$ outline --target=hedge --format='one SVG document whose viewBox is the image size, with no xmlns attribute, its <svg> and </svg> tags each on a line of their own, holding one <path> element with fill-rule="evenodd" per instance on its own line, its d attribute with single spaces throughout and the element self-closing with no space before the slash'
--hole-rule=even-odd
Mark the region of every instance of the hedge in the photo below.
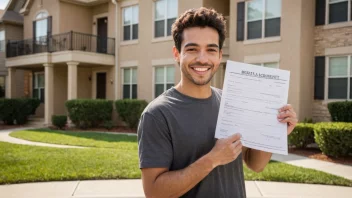
<svg viewBox="0 0 352 198">
<path fill-rule="evenodd" d="M 297 148 L 304 148 L 309 144 L 314 143 L 314 124 L 308 123 L 298 123 L 292 132 L 288 137 L 288 142 L 289 146 L 294 146 Z"/>
<path fill-rule="evenodd" d="M 67 122 L 67 116 L 65 115 L 53 115 L 52 117 L 52 121 L 53 125 L 60 129 L 64 128 Z"/>
<path fill-rule="evenodd" d="M 328 108 L 331 115 L 332 121 L 337 122 L 352 122 L 352 101 L 345 101 L 343 102 L 333 102 L 328 104 Z"/>
<path fill-rule="evenodd" d="M 113 108 L 112 104 L 113 102 L 109 100 L 99 99 L 76 99 L 67 101 L 66 101 L 65 105 L 68 111 L 70 120 L 78 127 L 84 129 L 93 127 L 97 127 L 106 121 L 112 119 L 112 114 Z"/>
<path fill-rule="evenodd" d="M 37 109 L 40 104 L 40 100 L 39 99 L 31 98 L 19 98 L 15 99 L 0 99 L 0 119 L 4 121 L 5 124 L 11 125 L 15 123 L 21 125 L 27 123 L 28 119 L 29 116 L 35 114 L 36 109 Z"/>
<path fill-rule="evenodd" d="M 148 104 L 145 100 L 127 99 L 122 99 L 124 100 L 119 100 L 115 101 L 116 110 L 118 114 L 121 118 L 129 127 L 133 129 L 137 128 L 138 123 L 141 115 L 143 111 L 146 107 Z"/>
<path fill-rule="evenodd" d="M 315 141 L 318 145 L 320 149 L 324 154 L 336 157 L 340 157 L 345 156 L 352 155 L 352 123 L 338 123 L 319 123 L 314 126 Z"/>
</svg>

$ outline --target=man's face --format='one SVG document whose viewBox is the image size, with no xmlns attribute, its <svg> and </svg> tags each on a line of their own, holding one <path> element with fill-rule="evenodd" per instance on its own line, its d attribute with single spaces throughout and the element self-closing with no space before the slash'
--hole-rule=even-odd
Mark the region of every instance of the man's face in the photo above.
<svg viewBox="0 0 352 198">
<path fill-rule="evenodd" d="M 181 53 L 174 47 L 174 56 L 176 60 L 180 65 L 182 74 L 182 80 L 187 81 L 199 86 L 206 85 L 210 82 L 213 76 L 216 72 L 219 66 L 222 56 L 222 52 L 219 48 L 219 37 L 218 33 L 215 29 L 207 27 L 203 28 L 197 27 L 188 28 L 183 31 L 183 40 L 181 44 Z"/>
</svg>

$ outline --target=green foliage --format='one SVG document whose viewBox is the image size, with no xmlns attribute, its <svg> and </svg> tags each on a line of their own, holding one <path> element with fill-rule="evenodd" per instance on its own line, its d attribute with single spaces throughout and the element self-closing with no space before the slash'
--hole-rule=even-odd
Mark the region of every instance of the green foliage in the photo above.
<svg viewBox="0 0 352 198">
<path fill-rule="evenodd" d="M 328 108 L 331 115 L 332 121 L 337 122 L 352 122 L 352 101 L 345 101 L 343 102 L 332 102 L 328 104 Z"/>
<path fill-rule="evenodd" d="M 288 143 L 290 146 L 294 146 L 297 148 L 304 148 L 309 144 L 314 143 L 314 124 L 308 123 L 299 123 L 288 137 Z"/>
<path fill-rule="evenodd" d="M 52 124 L 58 128 L 60 129 L 64 128 L 67 122 L 67 116 L 65 115 L 53 115 L 52 118 Z"/>
<path fill-rule="evenodd" d="M 110 120 L 106 121 L 105 120 L 103 125 L 105 129 L 109 130 L 113 128 L 113 126 L 114 126 L 112 121 Z"/>
<path fill-rule="evenodd" d="M 0 119 L 2 119 L 6 124 L 11 125 L 16 121 L 16 124 L 20 124 L 21 125 L 26 123 L 30 115 L 34 114 L 40 103 L 41 102 L 37 99 L 33 98 L 20 98 L 16 99 L 0 99 Z"/>
<path fill-rule="evenodd" d="M 102 123 L 107 120 L 111 120 L 113 107 L 112 106 L 112 101 L 100 99 L 77 99 L 75 100 L 70 100 L 65 103 L 66 106 L 69 113 L 69 117 L 72 122 L 78 127 L 84 129 L 98 126 Z"/>
<path fill-rule="evenodd" d="M 126 122 L 127 125 L 131 128 L 137 128 L 138 123 L 141 115 L 143 111 L 148 104 L 145 100 L 127 99 L 122 99 L 124 100 L 119 100 L 115 101 L 116 110 L 120 117 L 121 117 L 122 121 Z"/>
<path fill-rule="evenodd" d="M 320 123 L 315 125 L 314 130 L 315 136 L 315 140 L 318 145 L 320 149 L 324 154 L 336 157 L 352 155 L 352 123 Z"/>
</svg>

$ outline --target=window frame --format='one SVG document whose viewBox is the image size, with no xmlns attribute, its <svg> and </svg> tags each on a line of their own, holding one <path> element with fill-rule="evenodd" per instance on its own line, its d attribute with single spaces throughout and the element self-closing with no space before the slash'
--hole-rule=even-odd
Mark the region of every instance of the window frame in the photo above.
<svg viewBox="0 0 352 198">
<path fill-rule="evenodd" d="M 155 96 L 156 92 L 156 90 L 155 88 L 157 84 L 160 85 L 164 85 L 163 88 L 164 93 L 167 89 L 167 85 L 173 83 L 173 86 L 175 86 L 175 66 L 173 65 L 166 65 L 164 66 L 154 66 L 153 71 L 153 98 L 157 98 L 159 96 Z M 156 83 L 156 69 L 159 68 L 163 68 L 164 72 L 163 73 L 163 83 Z M 167 68 L 174 68 L 174 75 L 173 82 L 169 81 L 167 81 Z"/>
<path fill-rule="evenodd" d="M 0 52 L 5 52 L 6 50 L 6 34 L 4 29 L 3 29 L 1 30 L 0 31 L 0 35 L 3 34 L 3 39 L 2 41 L 0 37 Z"/>
<path fill-rule="evenodd" d="M 177 14 L 175 18 L 177 19 L 178 15 L 178 11 L 179 11 L 178 7 L 179 5 L 179 1 L 177 0 L 154 0 L 153 3 L 153 20 L 152 18 L 153 24 L 153 39 L 158 39 L 170 37 L 173 35 L 167 35 L 167 23 L 168 19 L 172 19 L 173 18 L 168 18 L 168 2 L 171 1 L 175 1 L 177 2 L 177 6 L 176 11 Z M 165 6 L 164 11 L 165 9 L 165 14 L 164 19 L 160 19 L 156 19 L 156 3 L 160 1 L 165 1 Z M 156 26 L 156 22 L 158 21 L 162 21 L 163 20 L 164 22 L 164 35 L 159 37 L 156 37 L 156 32 L 155 30 Z"/>
<path fill-rule="evenodd" d="M 122 8 L 122 38 L 122 42 L 134 41 L 138 41 L 139 37 L 139 4 L 133 4 L 135 5 L 131 5 L 123 7 Z M 128 9 L 131 8 L 132 10 L 131 23 L 127 25 L 124 24 L 125 15 L 124 11 L 126 10 L 124 9 Z M 125 40 L 124 37 L 124 27 L 126 26 L 130 26 L 130 38 L 129 40 Z M 138 6 L 138 12 L 137 23 L 133 23 L 133 12 L 136 6 L 137 8 Z M 138 25 L 137 39 L 133 39 L 133 25 L 137 25 L 136 24 Z"/>
<path fill-rule="evenodd" d="M 264 67 L 266 66 L 264 66 L 265 64 L 276 63 L 277 65 L 277 67 L 273 69 L 279 69 L 280 67 L 279 66 L 279 62 L 271 61 L 273 62 L 267 62 L 255 63 L 251 63 L 251 64 Z M 272 68 L 273 67 L 265 67 L 268 68 Z"/>
<path fill-rule="evenodd" d="M 136 67 L 130 67 L 126 68 L 122 68 L 122 99 L 124 99 L 124 85 L 125 85 L 129 85 L 130 87 L 130 92 L 129 99 L 137 99 L 138 97 L 138 68 Z M 127 84 L 125 82 L 124 75 L 125 77 L 125 70 L 130 70 L 130 82 Z M 133 85 L 136 85 L 137 87 L 137 89 L 136 98 L 131 97 L 134 95 L 132 94 L 133 88 L 132 90 Z M 133 70 L 136 70 L 136 81 L 134 84 L 133 82 Z"/>
<path fill-rule="evenodd" d="M 331 3 L 330 0 L 326 0 L 326 6 L 325 21 L 325 25 L 338 24 L 343 23 L 347 23 L 352 21 L 352 17 L 351 14 L 352 16 L 351 10 L 352 4 L 352 0 L 338 0 L 337 2 L 333 2 Z M 330 4 L 335 4 L 338 3 L 344 2 L 347 1 L 348 3 L 347 10 L 348 8 L 347 13 L 347 21 L 343 21 L 339 22 L 330 23 L 330 18 L 329 20 L 330 12 Z"/>
<path fill-rule="evenodd" d="M 341 101 L 352 100 L 352 99 L 350 96 L 351 92 L 350 94 L 352 79 L 351 81 L 352 75 L 351 71 L 352 63 L 352 54 L 348 55 L 346 54 L 344 55 L 340 55 L 326 56 L 325 76 L 325 83 L 324 92 L 325 92 L 324 96 L 324 100 L 329 101 Z M 347 78 L 347 98 L 343 99 L 341 99 L 329 98 L 329 79 L 333 79 L 336 78 Z M 345 76 L 335 76 L 331 77 L 329 76 L 330 64 L 330 58 L 335 58 L 337 57 L 347 57 L 347 75 Z"/>
<path fill-rule="evenodd" d="M 45 91 L 45 72 L 34 72 L 33 75 L 34 80 L 33 85 L 33 91 L 32 96 L 33 98 L 37 98 L 42 102 L 44 103 L 45 102 L 45 98 L 43 99 L 41 98 L 45 97 L 45 93 L 44 92 L 44 96 L 41 95 L 41 91 L 39 90 L 43 89 Z M 44 79 L 44 86 L 42 87 L 38 87 L 38 77 L 39 75 L 43 75 Z M 37 89 L 38 89 L 38 97 L 35 97 L 34 94 L 34 90 Z"/>
<path fill-rule="evenodd" d="M 35 16 L 34 21 L 36 22 L 35 39 L 36 43 L 37 41 L 37 45 L 46 45 L 47 39 L 46 37 L 48 36 L 48 23 L 49 13 L 47 11 L 43 10 L 42 10 L 38 12 L 37 12 Z M 45 35 L 41 36 L 38 36 L 37 28 L 38 26 L 38 22 L 43 21 L 46 20 L 46 28 L 47 28 L 45 32 Z M 45 16 L 39 18 L 37 17 L 41 14 L 44 14 Z M 40 38 L 45 38 L 44 40 Z"/>
<path fill-rule="evenodd" d="M 268 39 L 268 40 L 277 38 L 281 37 L 281 27 L 282 9 L 282 0 L 281 0 L 280 17 L 280 34 L 277 36 L 275 36 L 265 37 L 265 20 L 267 19 L 265 15 L 266 15 L 266 1 L 268 0 L 261 0 L 263 1 L 262 10 L 262 15 L 261 19 L 262 23 L 261 33 L 261 37 L 259 38 L 248 39 L 248 22 L 260 21 L 258 20 L 256 20 L 248 21 L 248 3 L 250 3 L 249 1 L 245 1 L 245 28 L 244 41 L 263 40 Z M 277 17 L 270 17 L 272 18 L 268 18 L 269 19 L 279 18 Z"/>
</svg>

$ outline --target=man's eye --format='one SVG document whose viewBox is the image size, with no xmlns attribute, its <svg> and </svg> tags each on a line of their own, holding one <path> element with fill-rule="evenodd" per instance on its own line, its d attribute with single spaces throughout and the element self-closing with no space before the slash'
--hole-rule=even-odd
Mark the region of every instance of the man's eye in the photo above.
<svg viewBox="0 0 352 198">
<path fill-rule="evenodd" d="M 194 48 L 191 48 L 187 49 L 187 51 L 196 51 L 196 49 Z"/>
<path fill-rule="evenodd" d="M 214 49 L 208 49 L 208 51 L 212 52 L 216 52 L 218 50 Z"/>
</svg>

